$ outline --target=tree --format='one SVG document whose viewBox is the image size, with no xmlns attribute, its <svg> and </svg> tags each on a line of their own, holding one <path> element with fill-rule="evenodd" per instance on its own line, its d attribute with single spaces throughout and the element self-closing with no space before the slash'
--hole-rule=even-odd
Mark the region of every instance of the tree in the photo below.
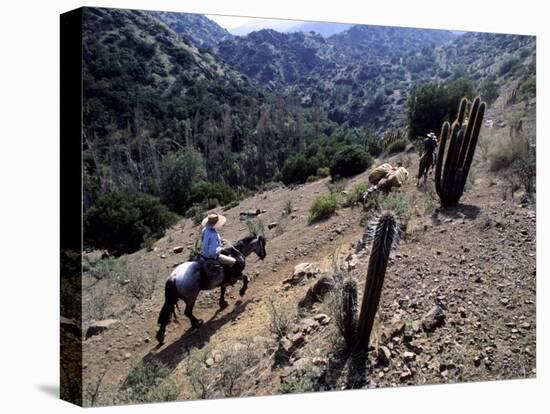
<svg viewBox="0 0 550 414">
<path fill-rule="evenodd" d="M 360 173 L 364 171 L 372 165 L 373 159 L 368 153 L 358 146 L 346 146 L 335 155 L 334 160 L 330 167 L 330 173 L 331 177 L 349 177 Z"/>
<path fill-rule="evenodd" d="M 166 205 L 172 210 L 179 213 L 183 213 L 188 205 L 188 202 L 191 196 L 191 190 L 193 186 L 206 179 L 206 168 L 202 154 L 191 148 L 186 148 L 177 152 L 168 154 L 162 161 L 161 166 L 161 198 Z"/>
<path fill-rule="evenodd" d="M 495 81 L 495 77 L 491 76 L 486 79 L 481 83 L 479 91 L 481 97 L 489 106 L 498 98 L 499 94 L 499 86 Z"/>
<path fill-rule="evenodd" d="M 145 242 L 162 237 L 166 228 L 177 222 L 177 215 L 169 211 L 167 207 L 160 203 L 159 199 L 148 194 L 136 192 L 115 192 L 107 194 L 98 200 L 97 204 L 89 209 L 84 216 L 84 246 L 102 249 L 106 249 L 114 254 L 130 253 L 139 249 Z"/>
<path fill-rule="evenodd" d="M 461 78 L 451 82 L 439 83 L 430 83 L 422 85 L 412 92 L 408 102 L 409 139 L 414 140 L 426 135 L 429 132 L 438 133 L 444 121 L 452 120 L 456 118 L 456 112 L 462 97 L 472 98 L 474 94 L 474 87 L 471 81 Z"/>
</svg>

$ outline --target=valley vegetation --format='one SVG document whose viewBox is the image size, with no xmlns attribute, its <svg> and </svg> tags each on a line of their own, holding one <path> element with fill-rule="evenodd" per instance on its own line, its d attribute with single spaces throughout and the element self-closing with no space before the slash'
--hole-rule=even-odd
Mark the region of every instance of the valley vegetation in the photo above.
<svg viewBox="0 0 550 414">
<path fill-rule="evenodd" d="M 436 299 L 452 302 L 463 293 L 462 283 L 483 294 L 471 307 L 477 315 L 488 310 L 481 299 L 498 299 L 482 284 L 489 278 L 505 280 L 490 286 L 505 293 L 504 283 L 513 284 L 511 272 L 494 273 L 499 259 L 491 245 L 504 231 L 510 258 L 517 248 L 530 249 L 533 231 L 518 228 L 534 219 L 529 210 L 521 207 L 500 218 L 504 206 L 528 206 L 535 192 L 535 39 L 527 36 L 359 26 L 325 37 L 313 32 L 281 33 L 264 29 L 242 37 L 233 36 L 205 16 L 96 8 L 84 9 L 83 69 L 84 79 L 84 286 L 82 297 L 74 289 L 79 283 L 65 284 L 63 314 L 69 318 L 84 313 L 83 333 L 97 320 L 114 321 L 106 336 L 96 335 L 85 341 L 85 400 L 88 405 L 122 403 L 362 387 L 366 384 L 343 380 L 342 335 L 337 304 L 351 273 L 365 275 L 365 257 L 353 250 L 370 217 L 390 208 L 400 220 L 405 254 L 389 261 L 408 276 L 391 278 L 380 312 L 391 332 L 377 339 L 370 365 L 380 385 L 496 378 L 493 340 L 480 335 L 467 339 L 486 350 L 470 355 L 463 372 L 459 363 L 437 364 L 439 356 L 459 357 L 425 338 L 413 325 Z M 257 279 L 246 298 L 221 314 L 210 315 L 217 303 L 215 295 L 203 295 L 197 310 L 207 321 L 202 332 L 190 338 L 180 325 L 170 327 L 168 346 L 155 355 L 150 338 L 163 295 L 162 282 L 172 268 L 197 252 L 198 223 L 210 209 L 223 210 L 229 219 L 223 236 L 237 240 L 244 232 L 269 234 L 267 262 L 250 266 Z M 455 120 L 460 99 L 479 96 L 489 105 L 465 192 L 465 201 L 476 204 L 463 212 L 442 212 L 431 182 L 422 192 L 408 186 L 401 192 L 375 196 L 360 210 L 369 169 L 379 163 L 402 161 L 414 176 L 422 139 L 428 131 L 438 134 L 443 122 Z M 526 333 L 522 350 L 502 359 L 504 378 L 517 374 L 505 364 L 533 366 L 530 307 L 517 321 L 511 302 L 531 307 L 532 273 L 520 280 L 522 290 L 507 297 L 503 314 Z M 314 275 L 330 276 L 338 289 L 312 307 L 308 295 L 316 276 L 296 282 L 285 278 L 303 258 L 323 264 Z M 490 273 L 474 256 L 458 287 L 449 278 L 470 251 L 471 231 L 479 236 L 474 249 L 481 249 L 494 266 Z M 428 271 L 428 255 L 446 256 L 436 273 Z M 461 316 L 470 331 L 478 332 L 485 319 Z M 77 257 L 67 272 L 72 282 L 81 277 Z M 526 249 L 518 256 L 530 273 L 534 259 Z M 505 322 L 499 313 L 485 330 L 500 329 Z M 393 315 L 407 314 L 407 322 L 394 329 Z M 320 336 L 310 343 L 299 341 L 316 331 Z M 294 370 L 300 354 L 307 355 L 307 363 Z M 488 371 L 467 370 L 481 361 Z M 427 288 L 441 285 L 446 294 L 439 295 Z M 262 379 L 263 383 L 247 383 L 246 377 Z M 465 314 L 461 309 L 450 308 L 449 314 Z M 453 323 L 442 331 L 451 336 Z M 412 336 L 424 346 L 413 347 Z M 418 254 L 420 243 L 430 248 Z M 457 248 L 454 230 L 462 244 Z"/>
</svg>

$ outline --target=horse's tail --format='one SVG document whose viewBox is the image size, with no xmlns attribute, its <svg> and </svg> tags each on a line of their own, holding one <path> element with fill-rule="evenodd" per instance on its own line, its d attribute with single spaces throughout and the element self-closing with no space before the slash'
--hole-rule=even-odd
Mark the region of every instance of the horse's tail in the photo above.
<svg viewBox="0 0 550 414">
<path fill-rule="evenodd" d="M 171 279 L 167 279 L 165 286 L 165 300 L 158 317 L 158 323 L 160 326 L 156 336 L 159 344 L 163 344 L 165 335 L 166 326 L 170 321 L 171 316 L 174 311 L 174 309 L 177 305 L 179 298 L 176 285 L 175 280 Z"/>
<path fill-rule="evenodd" d="M 165 286 L 165 300 L 158 317 L 158 324 L 165 325 L 169 323 L 171 315 L 173 312 L 179 298 L 176 285 L 174 279 L 167 279 Z"/>
</svg>

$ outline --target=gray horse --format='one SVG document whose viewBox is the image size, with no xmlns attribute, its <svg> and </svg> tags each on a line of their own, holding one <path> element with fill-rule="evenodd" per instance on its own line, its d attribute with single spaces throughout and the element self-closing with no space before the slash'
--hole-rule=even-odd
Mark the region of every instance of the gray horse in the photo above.
<svg viewBox="0 0 550 414">
<path fill-rule="evenodd" d="M 195 317 L 192 312 L 197 298 L 201 290 L 210 290 L 221 287 L 221 294 L 218 305 L 223 309 L 228 305 L 224 297 L 227 286 L 235 284 L 239 279 L 244 282 L 238 293 L 242 296 L 246 293 L 248 278 L 243 272 L 246 263 L 245 258 L 253 252 L 262 260 L 266 258 L 266 239 L 262 236 L 252 235 L 241 240 L 229 247 L 222 250 L 222 254 L 228 255 L 236 259 L 236 263 L 230 268 L 224 268 L 224 275 L 223 280 L 209 280 L 203 274 L 200 263 L 196 261 L 185 262 L 174 269 L 165 285 L 165 301 L 161 309 L 158 320 L 160 327 L 155 337 L 160 344 L 164 343 L 166 325 L 170 322 L 171 314 L 176 318 L 175 309 L 180 298 L 187 304 L 184 313 L 190 320 L 193 329 L 197 328 L 204 322 Z"/>
</svg>

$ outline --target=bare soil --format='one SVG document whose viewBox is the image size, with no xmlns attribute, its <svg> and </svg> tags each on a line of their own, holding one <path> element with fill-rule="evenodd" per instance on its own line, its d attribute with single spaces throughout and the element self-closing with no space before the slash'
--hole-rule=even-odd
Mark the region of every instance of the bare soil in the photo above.
<svg viewBox="0 0 550 414">
<path fill-rule="evenodd" d="M 399 245 L 393 249 L 385 280 L 382 298 L 367 360 L 358 369 L 342 352 L 335 338 L 334 320 L 303 331 L 305 340 L 286 365 L 277 366 L 273 363 L 278 341 L 270 331 L 266 298 L 273 294 L 280 308 L 296 314 L 298 303 L 315 280 L 353 253 L 370 217 L 359 207 L 341 209 L 327 221 L 307 225 L 308 210 L 316 196 L 329 192 L 329 178 L 290 189 L 282 188 L 258 194 L 223 212 L 229 220 L 220 232 L 225 239 L 235 241 L 249 234 L 246 223 L 238 218 L 241 211 L 258 208 L 267 211 L 257 217 L 265 223 L 268 238 L 267 257 L 263 262 L 252 254 L 245 270 L 253 278 L 244 297 L 238 295 L 239 286 L 229 288 L 226 297 L 230 304 L 225 310 L 218 309 L 218 291 L 201 292 L 194 313 L 205 322 L 199 330 L 192 331 L 182 309 L 178 323 L 169 324 L 165 345 L 157 348 L 155 338 L 157 316 L 163 301 L 164 281 L 176 264 L 186 260 L 192 244 L 199 234 L 199 227 L 189 219 L 182 220 L 148 251 L 142 250 L 126 258 L 135 266 L 152 271 L 157 278 L 153 295 L 129 309 L 124 308 L 126 297 L 114 294 L 109 297 L 109 307 L 119 324 L 85 341 L 83 347 L 84 383 L 94 384 L 101 378 L 96 403 L 102 405 L 116 402 L 122 384 L 135 364 L 141 361 L 160 360 L 169 370 L 171 379 L 176 385 L 179 399 L 198 398 L 188 380 L 185 361 L 189 352 L 200 348 L 224 352 L 249 339 L 262 346 L 262 359 L 238 378 L 231 396 L 279 394 L 285 377 L 305 364 L 314 384 L 311 389 L 324 390 L 534 377 L 536 373 L 536 249 L 536 218 L 534 204 L 520 204 L 519 197 L 504 200 L 506 183 L 487 171 L 484 163 L 476 166 L 476 181 L 464 195 L 459 206 L 444 210 L 425 202 L 429 197 L 414 186 L 418 157 L 414 154 L 401 154 L 390 160 L 403 159 L 411 175 L 402 192 L 409 201 L 410 219 Z M 303 262 L 313 263 L 321 269 L 318 277 L 289 288 L 281 282 L 292 275 L 294 266 Z M 442 306 L 446 315 L 444 324 L 430 333 L 418 328 L 420 320 L 436 304 Z M 350 273 L 358 282 L 361 299 L 369 255 L 368 246 Z M 300 321 L 327 310 L 324 303 L 294 319 L 293 327 L 299 327 Z M 347 188 L 366 180 L 367 172 L 343 183 Z M 294 212 L 282 221 L 282 213 L 288 200 L 292 200 Z M 384 362 L 378 357 L 382 346 L 389 351 L 389 360 Z M 172 248 L 184 245 L 184 253 L 174 254 Z M 267 223 L 280 222 L 276 228 L 267 231 Z M 216 370 L 216 362 L 208 369 Z"/>
</svg>

